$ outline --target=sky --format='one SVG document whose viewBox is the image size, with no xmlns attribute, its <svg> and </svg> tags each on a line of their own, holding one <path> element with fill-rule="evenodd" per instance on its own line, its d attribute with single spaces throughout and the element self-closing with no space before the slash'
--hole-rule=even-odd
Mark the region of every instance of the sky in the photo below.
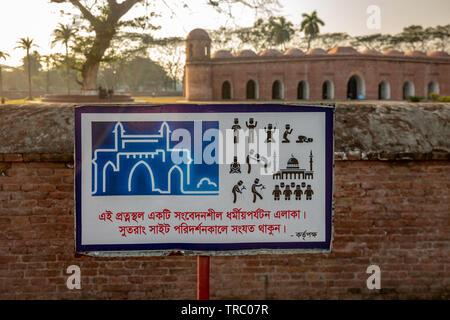
<svg viewBox="0 0 450 320">
<path fill-rule="evenodd" d="M 281 6 L 273 15 L 283 15 L 296 26 L 300 23 L 302 13 L 310 13 L 314 10 L 318 11 L 318 16 L 325 22 L 325 26 L 321 28 L 321 33 L 334 32 L 346 32 L 352 35 L 359 35 L 375 33 L 399 33 L 403 27 L 413 24 L 418 24 L 425 27 L 450 24 L 450 0 L 428 0 L 424 1 L 412 0 L 279 0 Z M 20 49 L 14 49 L 17 45 L 17 40 L 22 37 L 29 37 L 34 39 L 40 54 L 46 54 L 57 51 L 62 52 L 63 48 L 59 45 L 51 49 L 52 32 L 59 22 L 67 22 L 60 13 L 61 9 L 70 10 L 71 5 L 51 4 L 49 0 L 0 0 L 0 51 L 5 51 L 11 55 L 6 61 L 2 60 L 2 64 L 10 66 L 19 66 L 25 53 Z M 226 15 L 217 14 L 214 10 L 204 4 L 206 0 L 185 0 L 189 7 L 188 9 L 179 6 L 180 0 L 165 0 L 169 7 L 164 5 L 164 1 L 154 0 L 154 6 L 163 16 L 155 20 L 155 24 L 160 25 L 161 29 L 154 35 L 161 36 L 186 36 L 190 30 L 197 28 L 215 29 L 221 26 L 251 26 L 257 17 L 253 11 L 237 7 L 232 12 L 232 19 Z M 128 16 L 139 15 L 143 13 L 143 9 L 130 11 Z M 368 21 L 379 21 L 379 24 L 367 24 Z M 372 20 L 378 16 L 379 20 Z"/>
</svg>

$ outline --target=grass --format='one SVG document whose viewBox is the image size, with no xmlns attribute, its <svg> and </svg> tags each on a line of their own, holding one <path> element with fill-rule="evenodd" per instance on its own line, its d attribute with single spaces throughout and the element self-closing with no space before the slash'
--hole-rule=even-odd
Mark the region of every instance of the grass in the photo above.
<svg viewBox="0 0 450 320">
<path fill-rule="evenodd" d="M 6 99 L 5 104 L 23 104 L 36 103 L 40 103 L 41 101 L 41 99 L 39 98 L 33 98 L 33 100 L 30 100 L 26 98 L 22 99 Z"/>
<path fill-rule="evenodd" d="M 133 97 L 134 101 L 138 103 L 159 104 L 174 104 L 179 103 L 179 102 L 184 100 L 184 97 L 180 96 L 170 97 L 155 97 L 145 96 L 143 97 Z M 7 99 L 5 103 L 8 104 L 21 104 L 40 103 L 42 99 L 38 98 L 33 98 L 33 100 L 29 100 L 26 98 L 22 99 Z"/>
<path fill-rule="evenodd" d="M 133 97 L 133 98 L 136 102 L 154 104 L 174 104 L 179 102 L 185 100 L 184 97 L 180 96 L 176 96 L 172 97 Z"/>
</svg>

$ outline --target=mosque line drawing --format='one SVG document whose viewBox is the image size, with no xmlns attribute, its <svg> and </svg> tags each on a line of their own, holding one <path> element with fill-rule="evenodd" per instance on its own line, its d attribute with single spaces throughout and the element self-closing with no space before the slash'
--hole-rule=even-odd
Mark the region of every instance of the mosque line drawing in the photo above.
<svg viewBox="0 0 450 320">
<path fill-rule="evenodd" d="M 309 157 L 309 170 L 304 169 L 300 168 L 299 160 L 292 155 L 290 159 L 287 161 L 287 165 L 285 169 L 281 169 L 277 172 L 273 174 L 273 180 L 288 179 L 304 179 L 306 180 L 313 179 L 314 175 L 313 166 L 313 155 L 311 149 Z"/>
<path fill-rule="evenodd" d="M 191 156 L 191 151 L 187 149 L 171 148 L 170 144 L 171 130 L 168 122 L 163 121 L 157 134 L 127 134 L 124 125 L 120 122 L 116 123 L 112 132 L 114 139 L 114 149 L 97 149 L 93 152 L 92 167 L 92 195 L 215 195 L 219 194 L 218 183 L 209 176 L 197 177 L 193 178 L 191 173 L 193 160 Z M 182 159 L 181 163 L 172 163 L 172 156 L 174 152 L 178 153 L 178 157 Z M 148 178 L 138 178 L 137 169 Z M 141 179 L 139 184 L 134 183 L 135 179 Z M 212 167 L 208 170 L 217 170 Z M 177 190 L 173 190 L 175 184 Z"/>
</svg>

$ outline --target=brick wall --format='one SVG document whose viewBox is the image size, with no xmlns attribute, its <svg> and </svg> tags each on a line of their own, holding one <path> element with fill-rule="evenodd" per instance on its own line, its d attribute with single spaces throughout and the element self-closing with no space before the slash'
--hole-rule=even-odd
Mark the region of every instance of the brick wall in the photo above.
<svg viewBox="0 0 450 320">
<path fill-rule="evenodd" d="M 333 248 L 330 254 L 269 255 L 218 257 L 211 257 L 211 299 L 334 299 L 371 298 L 375 299 L 398 298 L 450 299 L 450 202 L 449 198 L 450 176 L 448 156 L 440 161 L 398 161 L 340 160 L 335 162 L 335 207 Z M 74 245 L 73 154 L 14 154 L 0 153 L 0 299 L 196 299 L 196 258 L 179 256 L 159 257 L 119 258 L 75 257 Z M 381 267 L 381 291 L 369 291 L 366 286 L 366 267 L 375 263 Z M 81 290 L 67 290 L 65 268 L 74 264 L 81 267 Z"/>
</svg>

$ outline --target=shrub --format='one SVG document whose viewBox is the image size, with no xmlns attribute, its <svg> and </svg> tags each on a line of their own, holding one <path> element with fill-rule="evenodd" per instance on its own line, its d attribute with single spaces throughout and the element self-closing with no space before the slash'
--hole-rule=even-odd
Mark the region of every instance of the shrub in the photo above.
<svg viewBox="0 0 450 320">
<path fill-rule="evenodd" d="M 419 96 L 409 96 L 408 99 L 410 102 L 419 102 L 424 99 L 423 97 Z"/>
<path fill-rule="evenodd" d="M 435 93 L 430 93 L 429 95 L 429 99 L 433 101 L 438 101 L 439 97 L 439 94 Z"/>
<path fill-rule="evenodd" d="M 439 98 L 439 102 L 450 102 L 450 96 L 443 96 Z"/>
</svg>

